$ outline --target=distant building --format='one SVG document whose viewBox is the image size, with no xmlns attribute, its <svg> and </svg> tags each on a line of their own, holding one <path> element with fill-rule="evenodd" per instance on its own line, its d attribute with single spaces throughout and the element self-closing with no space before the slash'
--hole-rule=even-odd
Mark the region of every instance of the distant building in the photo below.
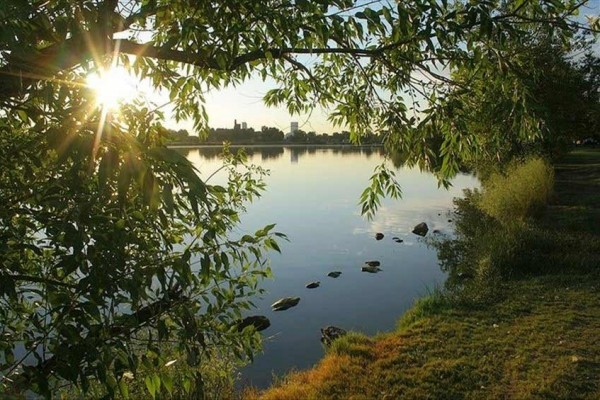
<svg viewBox="0 0 600 400">
<path fill-rule="evenodd" d="M 234 127 L 233 129 L 237 131 L 240 130 L 240 124 L 237 123 L 237 119 L 235 119 L 234 122 Z"/>
<path fill-rule="evenodd" d="M 241 128 L 242 130 L 246 130 L 247 128 L 247 124 L 246 122 L 242 122 L 241 124 Z"/>
<path fill-rule="evenodd" d="M 298 122 L 291 122 L 290 127 L 290 134 L 292 135 L 299 130 L 299 127 Z"/>
</svg>

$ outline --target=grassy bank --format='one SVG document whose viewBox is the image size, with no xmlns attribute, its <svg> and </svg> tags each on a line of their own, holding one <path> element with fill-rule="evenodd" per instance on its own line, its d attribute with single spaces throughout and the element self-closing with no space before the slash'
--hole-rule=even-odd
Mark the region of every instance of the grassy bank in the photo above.
<svg viewBox="0 0 600 400">
<path fill-rule="evenodd" d="M 485 182 L 483 191 L 467 193 L 466 198 L 458 202 L 457 237 L 435 243 L 443 266 L 449 273 L 448 286 L 419 301 L 400 321 L 397 331 L 371 338 L 355 333 L 336 342 L 322 361 L 311 370 L 291 374 L 279 385 L 264 392 L 250 392 L 245 395 L 250 399 L 392 399 L 402 398 L 471 399 L 491 398 L 596 399 L 600 398 L 600 211 L 600 150 L 574 151 L 554 167 L 555 175 L 540 159 L 512 166 L 502 174 L 493 175 Z M 555 179 L 554 193 L 549 189 Z"/>
</svg>

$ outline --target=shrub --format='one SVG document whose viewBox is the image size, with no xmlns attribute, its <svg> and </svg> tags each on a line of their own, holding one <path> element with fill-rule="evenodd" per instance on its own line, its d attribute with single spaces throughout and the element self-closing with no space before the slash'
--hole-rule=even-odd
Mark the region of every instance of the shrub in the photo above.
<svg viewBox="0 0 600 400">
<path fill-rule="evenodd" d="M 503 223 L 517 221 L 535 215 L 544 208 L 552 192 L 554 181 L 554 173 L 552 168 L 543 158 L 534 158 L 524 161 L 511 163 L 504 173 L 493 173 L 483 184 L 484 191 L 479 200 L 478 206 L 486 213 Z"/>
<path fill-rule="evenodd" d="M 490 173 L 482 183 L 482 190 L 465 190 L 463 198 L 455 199 L 456 213 L 456 235 L 449 240 L 433 241 L 432 245 L 437 248 L 442 269 L 449 272 L 445 294 L 446 298 L 458 303 L 470 306 L 497 301 L 502 297 L 502 288 L 505 280 L 526 273 L 548 271 L 547 257 L 539 257 L 538 230 L 527 220 L 543 209 L 547 202 L 552 191 L 554 176 L 551 166 L 541 158 L 537 157 L 509 164 L 503 172 Z M 401 322 L 411 321 L 428 310 L 428 299 L 417 305 Z M 548 247 L 549 243 L 543 243 L 544 247 Z"/>
</svg>

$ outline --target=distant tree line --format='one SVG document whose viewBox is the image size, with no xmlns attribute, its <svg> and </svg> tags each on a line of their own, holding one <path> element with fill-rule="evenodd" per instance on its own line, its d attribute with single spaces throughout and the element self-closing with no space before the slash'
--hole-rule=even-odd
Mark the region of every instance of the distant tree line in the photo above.
<svg viewBox="0 0 600 400">
<path fill-rule="evenodd" d="M 313 131 L 307 132 L 300 130 L 296 131 L 293 135 L 285 135 L 279 128 L 263 126 L 261 130 L 257 131 L 252 128 L 243 129 L 211 128 L 207 136 L 203 138 L 191 134 L 185 129 L 176 130 L 164 128 L 168 144 L 191 145 L 214 144 L 221 144 L 224 142 L 229 142 L 233 144 L 319 144 L 323 145 L 340 144 L 352 144 L 349 131 L 336 132 L 330 135 L 325 133 L 319 134 Z M 382 140 L 381 136 L 373 134 L 366 134 L 361 140 L 361 144 L 381 144 Z"/>
</svg>

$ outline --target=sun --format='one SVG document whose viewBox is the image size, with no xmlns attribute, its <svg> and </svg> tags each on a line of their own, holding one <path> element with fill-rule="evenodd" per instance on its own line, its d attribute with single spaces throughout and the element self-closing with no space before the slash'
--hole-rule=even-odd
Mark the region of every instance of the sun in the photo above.
<svg viewBox="0 0 600 400">
<path fill-rule="evenodd" d="M 88 75 L 87 80 L 87 86 L 95 92 L 96 100 L 98 105 L 108 109 L 117 109 L 122 103 L 130 101 L 136 96 L 137 88 L 133 77 L 123 67 L 113 67 L 104 71 Z"/>
</svg>

